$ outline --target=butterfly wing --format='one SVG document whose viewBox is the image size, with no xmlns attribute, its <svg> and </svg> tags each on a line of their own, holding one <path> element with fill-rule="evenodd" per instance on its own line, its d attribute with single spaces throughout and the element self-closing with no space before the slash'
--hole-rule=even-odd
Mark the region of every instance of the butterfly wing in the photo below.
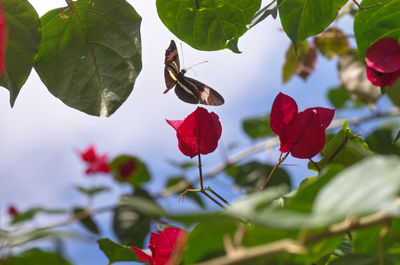
<svg viewBox="0 0 400 265">
<path fill-rule="evenodd" d="M 164 73 L 165 81 L 167 89 L 163 93 L 167 93 L 170 89 L 176 85 L 179 76 L 180 68 L 180 63 L 177 48 L 175 43 L 172 39 L 170 45 L 167 49 L 165 53 L 165 60 L 164 65 L 165 63 Z"/>
<path fill-rule="evenodd" d="M 197 80 L 181 75 L 177 81 L 177 84 L 175 88 L 175 92 L 180 99 L 188 103 L 209 105 L 216 106 L 224 104 L 224 100 L 222 96 L 216 91 L 210 87 L 203 83 Z"/>
</svg>

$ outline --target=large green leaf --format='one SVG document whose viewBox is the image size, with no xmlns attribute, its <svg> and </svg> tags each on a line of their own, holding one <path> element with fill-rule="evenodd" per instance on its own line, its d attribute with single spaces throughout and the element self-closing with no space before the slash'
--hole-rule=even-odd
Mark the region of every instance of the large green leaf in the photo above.
<svg viewBox="0 0 400 265">
<path fill-rule="evenodd" d="M 4 74 L 0 77 L 0 85 L 6 88 L 10 91 L 10 105 L 13 106 L 21 88 L 27 79 L 33 66 L 34 57 L 38 50 L 40 42 L 41 36 L 40 22 L 39 17 L 35 10 L 27 0 L 3 0 L 4 11 L 7 23 L 8 33 L 8 40 L 6 54 L 6 66 Z"/>
<path fill-rule="evenodd" d="M 377 255 L 359 254 L 350 254 L 352 255 L 347 255 L 334 260 L 328 265 L 375 265 L 379 264 L 379 259 Z M 385 257 L 384 259 L 384 263 L 382 264 L 388 265 L 392 265 L 397 264 L 392 261 L 390 257 Z"/>
<path fill-rule="evenodd" d="M 235 52 L 239 52 L 237 45 L 238 40 L 247 30 L 247 24 L 249 24 L 255 14 L 259 9 L 261 4 L 261 0 L 157 0 L 156 4 L 159 17 L 166 27 L 176 36 L 194 48 L 201 50 L 219 50 L 228 48 Z"/>
<path fill-rule="evenodd" d="M 283 28 L 286 33 L 293 43 L 296 49 L 298 43 L 304 40 L 308 37 L 315 35 L 321 32 L 336 18 L 338 11 L 348 0 L 281 0 L 281 2 L 278 6 L 279 14 Z"/>
<path fill-rule="evenodd" d="M 357 44 L 358 54 L 363 58 L 367 50 L 373 43 L 382 38 L 389 37 L 399 38 L 400 30 L 400 22 L 399 18 L 400 14 L 400 1 L 396 0 L 363 0 L 361 3 L 362 6 L 370 6 L 375 5 L 379 2 L 382 4 L 357 12 L 354 21 L 354 32 Z"/>
<path fill-rule="evenodd" d="M 248 26 L 248 28 L 252 28 L 253 27 L 264 20 L 269 16 L 271 15 L 274 19 L 276 19 L 278 11 L 278 0 L 272 0 L 269 4 L 259 10 L 254 16 Z"/>
<path fill-rule="evenodd" d="M 145 163 L 138 158 L 128 155 L 121 155 L 111 160 L 110 166 L 114 176 L 114 179 L 119 182 L 124 183 L 124 182 L 129 183 L 136 188 L 140 187 L 143 183 L 148 182 L 151 178 L 150 174 Z"/>
<path fill-rule="evenodd" d="M 115 262 L 130 261 L 135 261 L 140 262 L 139 258 L 137 256 L 133 250 L 129 247 L 122 245 L 119 244 L 107 238 L 102 238 L 97 241 L 99 245 L 99 247 L 107 257 L 109 260 L 109 264 L 111 264 Z"/>
<path fill-rule="evenodd" d="M 51 265 L 59 264 L 66 265 L 71 265 L 72 263 L 64 258 L 60 254 L 52 252 L 47 252 L 37 249 L 31 249 L 23 252 L 17 256 L 12 256 L 7 258 L 3 264 L 3 260 L 0 259 L 1 264 L 24 265 L 28 264 L 31 265 L 44 265 L 42 264 Z"/>
<path fill-rule="evenodd" d="M 341 129 L 335 136 L 332 140 L 327 143 L 321 153 L 323 157 L 320 161 L 316 163 L 320 169 L 329 164 L 337 164 L 341 165 L 345 167 L 349 166 L 373 154 L 369 149 L 367 144 L 361 139 L 353 134 L 349 129 L 346 121 L 343 125 Z M 309 161 L 308 167 L 312 169 L 316 169 L 315 165 Z"/>
<path fill-rule="evenodd" d="M 98 116 L 102 115 L 109 116 L 115 112 L 127 98 L 131 92 L 135 81 L 142 67 L 141 58 L 141 49 L 140 28 L 141 18 L 132 7 L 124 0 L 98 0 L 94 1 L 80 0 L 74 3 L 76 13 L 67 8 L 61 8 L 50 11 L 41 18 L 42 26 L 42 40 L 35 63 L 35 68 L 44 84 L 46 85 L 50 92 L 69 106 L 89 114 Z"/>
<path fill-rule="evenodd" d="M 389 127 L 385 128 L 380 128 L 374 131 L 369 135 L 367 136 L 366 141 L 369 147 L 373 152 L 381 154 L 393 154 L 400 155 L 400 144 L 398 143 L 394 143 L 392 139 L 393 139 L 392 133 L 393 129 Z"/>
</svg>

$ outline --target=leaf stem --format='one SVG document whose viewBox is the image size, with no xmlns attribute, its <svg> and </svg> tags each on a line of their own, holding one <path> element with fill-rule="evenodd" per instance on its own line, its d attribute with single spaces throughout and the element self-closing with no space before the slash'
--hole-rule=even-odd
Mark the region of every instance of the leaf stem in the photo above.
<svg viewBox="0 0 400 265">
<path fill-rule="evenodd" d="M 287 152 L 285 156 L 282 158 L 283 153 L 281 153 L 279 158 L 278 161 L 274 167 L 271 171 L 264 184 L 260 189 L 260 190 L 264 190 L 268 184 L 272 176 L 283 161 L 286 159 L 290 152 Z"/>
<path fill-rule="evenodd" d="M 203 186 L 203 182 L 202 169 L 201 157 L 200 150 L 198 153 L 198 166 L 199 170 L 200 184 L 200 189 L 203 190 L 204 190 Z M 199 150 L 199 148 L 197 149 Z"/>
<path fill-rule="evenodd" d="M 205 190 L 210 191 L 211 193 L 217 197 L 226 204 L 229 205 L 231 204 L 220 195 L 212 189 L 211 188 L 210 186 L 206 186 Z"/>
<path fill-rule="evenodd" d="M 360 11 L 367 9 L 374 8 L 379 6 L 383 4 L 381 2 L 377 2 L 376 4 L 368 6 L 362 6 L 355 0 L 353 0 L 353 1 L 357 7 L 358 7 Z"/>
</svg>

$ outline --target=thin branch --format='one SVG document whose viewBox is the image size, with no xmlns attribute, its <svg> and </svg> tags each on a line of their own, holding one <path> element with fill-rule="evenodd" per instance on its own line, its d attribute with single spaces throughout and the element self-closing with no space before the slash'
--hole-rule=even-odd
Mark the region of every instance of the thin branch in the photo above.
<svg viewBox="0 0 400 265">
<path fill-rule="evenodd" d="M 353 0 L 353 1 L 357 7 L 358 7 L 360 11 L 372 8 L 378 7 L 379 6 L 383 4 L 381 2 L 377 2 L 376 4 L 368 6 L 362 6 L 355 0 Z"/>
</svg>

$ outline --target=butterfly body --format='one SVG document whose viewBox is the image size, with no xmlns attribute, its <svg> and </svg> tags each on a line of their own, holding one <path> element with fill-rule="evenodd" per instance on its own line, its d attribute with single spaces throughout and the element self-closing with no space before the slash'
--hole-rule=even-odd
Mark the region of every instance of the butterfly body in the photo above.
<svg viewBox="0 0 400 265">
<path fill-rule="evenodd" d="M 180 63 L 176 45 L 172 39 L 170 45 L 166 51 L 165 56 L 165 62 L 164 75 L 167 89 L 164 92 L 164 94 L 174 87 L 175 92 L 178 97 L 183 101 L 188 103 L 195 104 L 213 105 L 215 106 L 224 104 L 224 99 L 220 94 L 210 87 L 199 81 L 185 76 L 187 69 L 180 69 Z"/>
</svg>

